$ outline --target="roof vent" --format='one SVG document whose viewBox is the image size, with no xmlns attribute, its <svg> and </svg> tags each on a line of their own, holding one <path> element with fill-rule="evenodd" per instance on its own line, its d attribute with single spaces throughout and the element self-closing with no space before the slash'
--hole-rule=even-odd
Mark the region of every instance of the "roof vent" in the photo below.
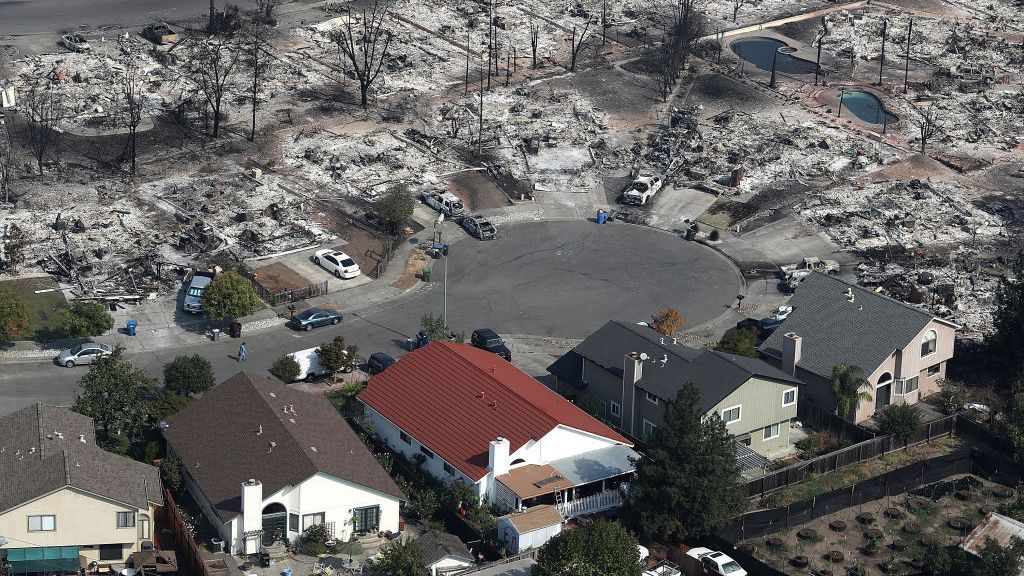
<svg viewBox="0 0 1024 576">
<path fill-rule="evenodd" d="M 496 367 L 493 363 L 490 368 L 490 373 L 493 374 L 494 374 Z"/>
<path fill-rule="evenodd" d="M 296 419 L 294 418 L 290 418 L 289 420 L 292 424 L 296 424 Z"/>
<path fill-rule="evenodd" d="M 277 398 L 276 393 L 272 392 L 270 392 L 269 395 L 272 398 Z"/>
<path fill-rule="evenodd" d="M 288 407 L 291 414 L 296 414 L 295 410 L 294 409 L 294 405 L 290 404 Z"/>
<path fill-rule="evenodd" d="M 672 342 L 674 345 L 678 345 L 678 338 L 674 337 L 672 338 Z"/>
<path fill-rule="evenodd" d="M 288 413 L 288 406 L 286 405 L 284 405 L 283 408 L 282 407 L 284 413 Z"/>
<path fill-rule="evenodd" d="M 260 424 L 256 433 L 257 436 L 262 435 L 263 431 L 263 428 L 261 424 Z"/>
<path fill-rule="evenodd" d="M 273 441 L 270 442 L 270 447 L 268 451 L 268 454 L 270 454 L 277 443 Z"/>
<path fill-rule="evenodd" d="M 86 443 L 86 439 L 84 434 L 80 434 L 78 440 L 82 443 Z"/>
<path fill-rule="evenodd" d="M 846 291 L 845 295 L 847 299 L 851 303 L 855 301 L 855 297 L 851 287 L 848 287 Z"/>
<path fill-rule="evenodd" d="M 668 359 L 668 355 L 666 354 L 664 354 L 660 362 L 661 362 L 661 366 L 664 367 L 667 363 Z"/>
<path fill-rule="evenodd" d="M 484 398 L 485 395 L 483 391 L 478 391 L 477 396 L 477 398 Z"/>
<path fill-rule="evenodd" d="M 311 446 L 310 449 L 314 452 L 318 452 L 318 450 L 315 446 Z"/>
<path fill-rule="evenodd" d="M 496 400 L 492 400 L 490 404 L 491 408 L 495 410 L 497 409 L 497 402 Z"/>
<path fill-rule="evenodd" d="M 64 438 L 63 433 L 60 432 L 55 430 L 54 433 L 58 439 L 62 439 Z"/>
<path fill-rule="evenodd" d="M 661 346 L 662 345 L 666 344 L 665 343 L 664 337 L 659 338 Z"/>
<path fill-rule="evenodd" d="M 649 355 L 645 353 L 641 352 L 638 357 L 640 361 L 645 361 L 649 359 Z"/>
<path fill-rule="evenodd" d="M 30 454 L 30 455 L 35 453 L 36 449 L 34 446 L 30 448 L 28 453 Z"/>
</svg>

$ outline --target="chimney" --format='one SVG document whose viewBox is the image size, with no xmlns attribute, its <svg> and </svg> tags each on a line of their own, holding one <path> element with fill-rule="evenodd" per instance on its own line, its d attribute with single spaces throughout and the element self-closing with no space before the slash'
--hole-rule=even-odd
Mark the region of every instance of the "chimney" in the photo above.
<svg viewBox="0 0 1024 576">
<path fill-rule="evenodd" d="M 620 428 L 630 434 L 634 434 L 633 426 L 635 397 L 637 393 L 636 385 L 642 379 L 643 364 L 648 358 L 646 353 L 629 352 L 625 355 L 622 382 Z"/>
<path fill-rule="evenodd" d="M 255 479 L 250 479 L 241 485 L 242 512 L 242 532 L 256 531 L 262 529 L 262 520 L 263 498 L 261 482 Z M 244 540 L 243 546 L 246 554 L 255 554 L 260 544 L 254 536 Z"/>
<path fill-rule="evenodd" d="M 623 377 L 624 383 L 634 385 L 641 380 L 642 374 L 642 364 L 647 354 L 642 355 L 635 352 L 629 352 L 625 357 L 623 372 Z"/>
<path fill-rule="evenodd" d="M 498 437 L 497 439 L 489 443 L 488 460 L 488 467 L 492 472 L 495 478 L 508 472 L 510 460 L 510 442 L 506 439 L 502 437 Z"/>
<path fill-rule="evenodd" d="M 802 348 L 802 338 L 795 333 L 791 332 L 785 334 L 783 340 L 782 365 L 782 370 L 786 372 L 792 376 L 796 376 L 796 368 L 801 358 Z"/>
</svg>

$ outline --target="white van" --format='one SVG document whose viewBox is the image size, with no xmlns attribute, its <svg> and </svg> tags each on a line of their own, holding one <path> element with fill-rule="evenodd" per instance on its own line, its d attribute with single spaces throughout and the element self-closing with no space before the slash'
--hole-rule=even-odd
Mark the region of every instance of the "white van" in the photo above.
<svg viewBox="0 0 1024 576">
<path fill-rule="evenodd" d="M 295 381 L 303 380 L 307 382 L 311 382 L 319 378 L 332 375 L 334 371 L 329 370 L 321 366 L 320 358 L 316 351 L 320 347 L 315 347 L 288 354 L 299 364 L 300 371 Z M 354 369 L 354 365 L 349 365 L 342 368 L 340 372 L 346 373 L 350 372 Z"/>
</svg>

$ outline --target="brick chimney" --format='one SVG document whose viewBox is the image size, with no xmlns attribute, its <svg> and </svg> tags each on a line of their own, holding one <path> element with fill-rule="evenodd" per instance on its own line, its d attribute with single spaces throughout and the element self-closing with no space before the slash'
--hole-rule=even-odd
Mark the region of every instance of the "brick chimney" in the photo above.
<svg viewBox="0 0 1024 576">
<path fill-rule="evenodd" d="M 791 332 L 785 334 L 783 338 L 782 365 L 782 370 L 792 376 L 796 375 L 797 366 L 801 359 L 802 349 L 802 338 L 795 333 Z"/>
</svg>

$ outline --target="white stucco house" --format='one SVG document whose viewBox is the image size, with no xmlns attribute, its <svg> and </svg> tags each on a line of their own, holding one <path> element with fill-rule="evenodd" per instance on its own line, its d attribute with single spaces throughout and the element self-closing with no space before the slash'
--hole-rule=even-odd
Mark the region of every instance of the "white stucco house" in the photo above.
<svg viewBox="0 0 1024 576">
<path fill-rule="evenodd" d="M 184 482 L 210 522 L 219 530 L 228 552 L 254 554 L 260 546 L 284 540 L 293 541 L 312 524 L 324 525 L 335 540 L 345 541 L 356 535 L 399 530 L 399 508 L 403 494 L 325 396 L 295 391 L 274 379 L 242 372 L 213 388 L 167 421 L 162 430 L 170 449 L 181 458 Z"/>
<path fill-rule="evenodd" d="M 624 437 L 495 354 L 463 344 L 436 341 L 403 357 L 388 369 L 372 377 L 367 388 L 358 395 L 376 435 L 392 449 L 410 458 L 422 460 L 422 467 L 447 484 L 461 479 L 480 496 L 507 513 L 540 504 L 554 504 L 566 518 L 621 506 L 621 486 L 633 476 L 636 453 Z"/>
</svg>

